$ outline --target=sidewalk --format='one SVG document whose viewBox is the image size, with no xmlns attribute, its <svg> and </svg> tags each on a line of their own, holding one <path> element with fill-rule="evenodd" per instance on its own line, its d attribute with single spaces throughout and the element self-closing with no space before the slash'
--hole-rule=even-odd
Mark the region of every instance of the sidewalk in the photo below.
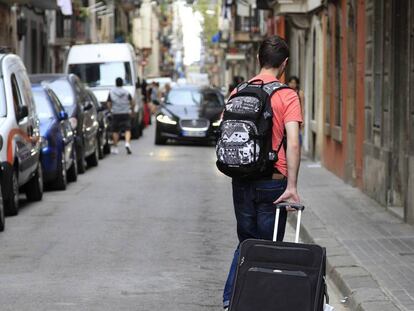
<svg viewBox="0 0 414 311">
<path fill-rule="evenodd" d="M 306 160 L 302 162 L 299 181 L 299 193 L 307 208 L 303 221 L 302 237 L 305 241 L 319 244 L 327 248 L 328 260 L 327 273 L 341 291 L 343 295 L 349 297 L 348 304 L 351 310 L 390 311 L 398 310 L 409 311 L 414 310 L 414 227 L 405 224 L 359 190 L 348 185 L 324 168 L 313 162 Z"/>
</svg>

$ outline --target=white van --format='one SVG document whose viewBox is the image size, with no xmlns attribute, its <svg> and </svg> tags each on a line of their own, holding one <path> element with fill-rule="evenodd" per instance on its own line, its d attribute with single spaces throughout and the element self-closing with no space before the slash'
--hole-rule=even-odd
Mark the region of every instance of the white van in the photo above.
<svg viewBox="0 0 414 311">
<path fill-rule="evenodd" d="M 72 46 L 69 52 L 66 67 L 66 73 L 74 73 L 93 91 L 98 100 L 102 103 L 106 103 L 110 89 L 114 87 L 116 78 L 119 77 L 123 78 L 125 88 L 130 92 L 132 97 L 135 102 L 135 108 L 131 131 L 132 137 L 137 138 L 141 135 L 144 126 L 143 121 L 143 105 L 138 74 L 138 67 L 136 55 L 132 45 L 125 43 L 107 43 L 103 44 L 94 44 L 76 45 Z"/>
</svg>

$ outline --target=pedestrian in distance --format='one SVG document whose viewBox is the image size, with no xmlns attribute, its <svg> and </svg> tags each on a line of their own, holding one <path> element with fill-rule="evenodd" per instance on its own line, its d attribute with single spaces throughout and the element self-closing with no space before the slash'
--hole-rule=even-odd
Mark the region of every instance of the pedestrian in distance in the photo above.
<svg viewBox="0 0 414 311">
<path fill-rule="evenodd" d="M 167 99 L 169 94 L 171 90 L 171 86 L 168 82 L 164 87 L 164 91 L 162 96 L 165 101 Z"/>
<path fill-rule="evenodd" d="M 228 91 L 230 95 L 236 87 L 241 83 L 244 81 L 244 77 L 240 76 L 234 76 L 233 79 L 233 83 L 229 85 Z"/>
<path fill-rule="evenodd" d="M 155 114 L 158 109 L 160 102 L 159 85 L 160 84 L 154 81 L 155 82 L 152 82 L 150 90 L 150 109 L 152 114 Z"/>
<path fill-rule="evenodd" d="M 118 147 L 119 138 L 121 132 L 125 132 L 125 147 L 128 154 L 132 153 L 130 142 L 131 138 L 131 114 L 133 110 L 134 106 L 131 94 L 127 90 L 123 88 L 123 79 L 119 77 L 115 81 L 117 86 L 109 92 L 108 101 L 108 108 L 112 115 L 113 146 L 111 150 L 113 154 L 119 154 Z"/>
<path fill-rule="evenodd" d="M 225 311 L 229 308 L 237 269 L 240 243 L 247 239 L 257 239 L 272 240 L 275 222 L 276 209 L 275 204 L 282 202 L 300 203 L 300 200 L 297 189 L 298 172 L 300 164 L 300 148 L 299 137 L 300 125 L 303 121 L 300 101 L 297 91 L 282 85 L 279 80 L 282 76 L 288 63 L 289 49 L 286 43 L 281 37 L 271 36 L 264 40 L 259 47 L 258 56 L 260 72 L 247 83 L 242 83 L 233 91 L 226 108 L 232 113 L 239 113 L 241 109 L 250 110 L 252 106 L 250 102 L 243 106 L 243 96 L 237 98 L 237 93 L 248 88 L 252 89 L 261 87 L 263 91 L 266 87 L 270 88 L 266 107 L 271 107 L 271 113 L 266 112 L 271 121 L 268 132 L 269 142 L 267 146 L 273 150 L 266 156 L 271 164 L 267 165 L 266 175 L 249 179 L 232 177 L 233 202 L 237 223 L 237 230 L 239 245 L 236 249 L 225 286 L 223 296 L 223 304 Z M 236 142 L 246 141 L 250 132 L 243 129 L 243 124 L 235 126 L 224 139 L 223 144 L 233 136 L 239 138 Z M 281 210 L 277 235 L 277 240 L 282 242 L 285 232 L 288 209 Z M 255 158 L 257 148 L 246 151 L 250 145 L 242 148 L 242 161 L 250 160 Z M 221 159 L 225 158 L 235 160 L 235 153 L 226 156 L 226 149 L 222 148 L 223 155 Z M 236 121 L 228 120 L 231 129 L 231 123 Z M 225 118 L 222 125 L 226 125 Z M 233 96 L 236 101 L 231 101 Z"/>
</svg>

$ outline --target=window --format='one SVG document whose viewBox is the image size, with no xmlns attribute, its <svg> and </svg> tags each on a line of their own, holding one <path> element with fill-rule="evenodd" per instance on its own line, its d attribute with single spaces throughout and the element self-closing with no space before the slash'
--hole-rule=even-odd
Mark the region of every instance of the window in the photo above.
<svg viewBox="0 0 414 311">
<path fill-rule="evenodd" d="M 69 65 L 69 72 L 75 74 L 85 83 L 91 87 L 108 86 L 114 86 L 116 78 L 120 77 L 123 79 L 124 85 L 132 86 L 133 84 L 131 73 L 131 67 L 129 62 L 107 62 L 103 63 L 74 64 Z"/>
<path fill-rule="evenodd" d="M 325 123 L 330 125 L 331 124 L 330 119 L 331 121 L 330 113 L 331 115 L 331 85 L 332 77 L 331 73 L 332 67 L 332 61 L 331 63 L 332 57 L 332 25 L 330 15 L 327 20 L 327 34 L 326 38 L 327 42 L 327 48 L 325 52 L 327 61 L 326 76 L 327 85 L 326 89 L 325 112 Z"/>
<path fill-rule="evenodd" d="M 313 32 L 312 37 L 313 35 L 312 41 L 313 39 L 312 46 L 312 88 L 311 117 L 312 120 L 315 120 L 316 110 L 316 98 L 315 100 L 316 94 L 316 32 L 314 28 Z"/>
<path fill-rule="evenodd" d="M 203 103 L 208 108 L 222 108 L 223 106 L 223 104 L 217 94 L 212 92 L 209 92 L 204 94 Z"/>
<path fill-rule="evenodd" d="M 59 114 L 62 111 L 64 111 L 64 109 L 58 98 L 55 93 L 51 90 L 49 90 L 49 95 L 51 99 L 54 106 L 55 111 Z"/>
<path fill-rule="evenodd" d="M 33 90 L 33 92 L 34 100 L 38 117 L 41 120 L 47 120 L 53 118 L 55 114 L 49 98 L 46 92 L 42 89 L 37 89 L 39 90 Z"/>
<path fill-rule="evenodd" d="M 237 3 L 237 12 L 235 22 L 235 30 L 243 32 L 251 32 L 256 33 L 260 31 L 259 27 L 260 25 L 260 21 L 259 10 L 251 8 L 253 7 L 247 4 Z"/>
<path fill-rule="evenodd" d="M 11 77 L 11 85 L 12 89 L 13 105 L 14 107 L 16 120 L 19 121 L 18 118 L 19 113 L 20 111 L 20 107 L 24 105 L 23 104 L 17 81 L 17 80 L 14 74 Z"/>
<path fill-rule="evenodd" d="M 76 106 L 75 95 L 71 85 L 69 81 L 65 80 L 61 79 L 63 80 L 57 80 L 53 82 L 49 85 L 52 90 L 58 95 L 59 100 L 64 107 L 69 116 L 70 115 L 71 115 L 74 110 Z"/>
<path fill-rule="evenodd" d="M 3 117 L 7 115 L 7 108 L 5 95 L 4 88 L 4 82 L 2 78 L 0 78 L 0 117 Z"/>
<path fill-rule="evenodd" d="M 194 89 L 195 90 L 189 89 L 177 89 L 175 90 L 171 90 L 166 101 L 166 104 L 170 105 L 179 106 L 197 106 L 200 104 L 201 96 L 200 92 Z"/>
<path fill-rule="evenodd" d="M 384 25 L 383 4 L 383 0 L 379 0 L 374 2 L 374 14 L 375 18 L 374 25 L 374 87 L 374 117 L 373 124 L 374 128 L 380 128 L 382 121 L 382 104 L 383 92 L 382 93 L 383 86 L 383 59 L 384 61 L 383 50 Z"/>
<path fill-rule="evenodd" d="M 342 69 L 342 53 L 341 51 L 342 47 L 341 43 L 342 39 L 341 28 L 341 10 L 339 5 L 336 5 L 335 8 L 336 11 L 335 18 L 335 75 L 336 86 L 335 87 L 335 126 L 342 126 L 342 89 L 341 85 Z"/>
</svg>

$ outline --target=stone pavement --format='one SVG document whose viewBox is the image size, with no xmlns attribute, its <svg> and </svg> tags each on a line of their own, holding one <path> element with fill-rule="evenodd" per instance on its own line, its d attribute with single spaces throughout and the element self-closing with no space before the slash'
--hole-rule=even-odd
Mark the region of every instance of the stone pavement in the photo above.
<svg viewBox="0 0 414 311">
<path fill-rule="evenodd" d="M 343 295 L 348 297 L 348 305 L 351 310 L 393 311 L 397 310 L 414 311 L 414 227 L 405 224 L 359 190 L 345 183 L 317 163 L 306 160 L 302 162 L 299 181 L 299 193 L 307 208 L 303 218 L 302 227 L 302 239 L 327 247 L 328 261 L 327 272 L 341 291 Z M 293 216 L 290 221 L 295 221 Z"/>
</svg>

